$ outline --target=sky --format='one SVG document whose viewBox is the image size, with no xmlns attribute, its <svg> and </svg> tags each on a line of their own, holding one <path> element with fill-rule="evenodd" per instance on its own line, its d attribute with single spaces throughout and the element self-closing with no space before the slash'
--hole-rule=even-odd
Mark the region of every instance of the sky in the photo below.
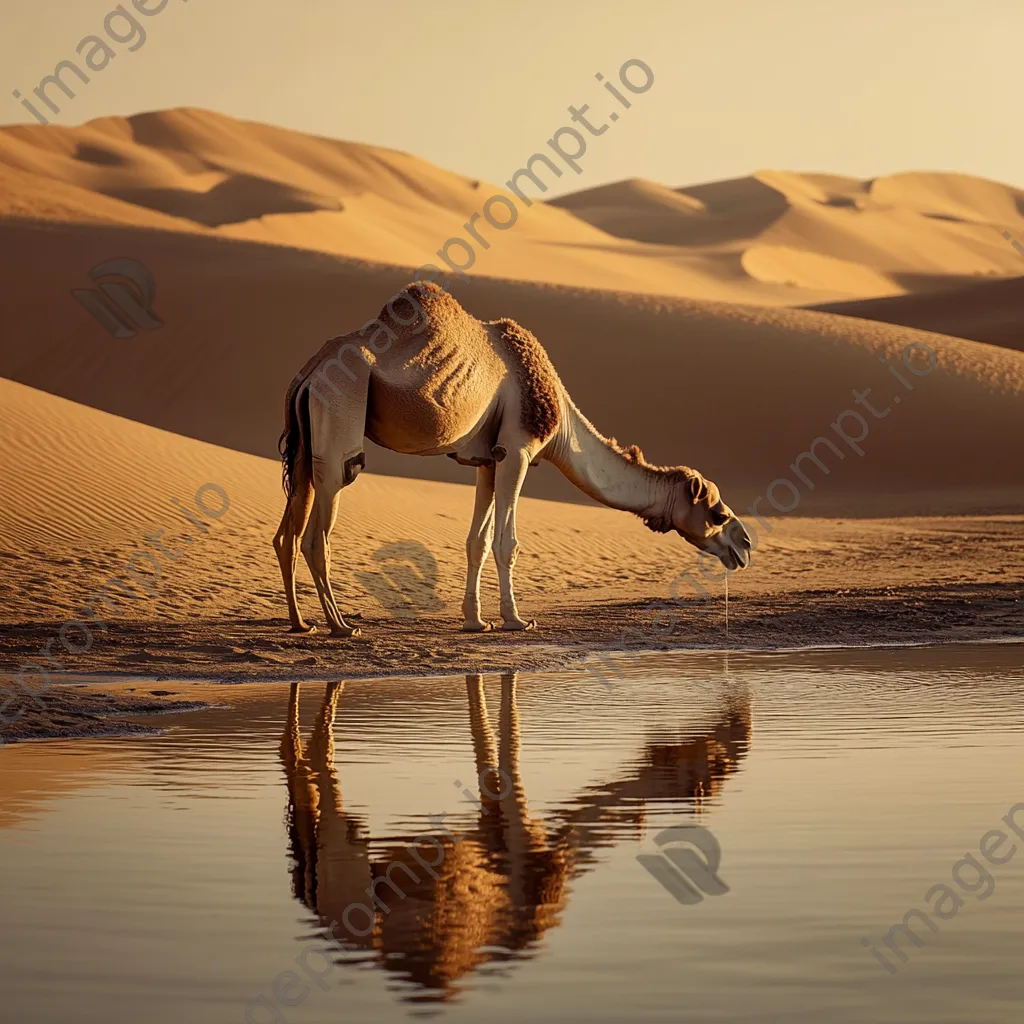
<svg viewBox="0 0 1024 1024">
<path fill-rule="evenodd" d="M 115 56 L 85 84 L 68 74 L 77 96 L 70 100 L 51 88 L 61 112 L 46 112 L 56 124 L 74 125 L 103 116 L 191 105 L 318 134 L 404 150 L 469 177 L 501 183 L 571 118 L 566 108 L 590 103 L 594 127 L 608 123 L 611 130 L 590 138 L 579 174 L 559 181 L 566 192 L 635 176 L 675 186 L 741 176 L 761 168 L 827 172 L 864 178 L 906 170 L 960 171 L 1024 186 L 1024 126 L 1019 122 L 1024 5 L 1017 0 L 824 0 L 630 0 L 375 0 L 165 0 L 133 0 L 155 13 L 145 17 L 122 0 L 147 33 L 143 45 L 123 16 L 110 21 L 117 43 L 103 31 L 112 0 L 9 0 L 2 15 L 0 123 L 37 123 L 11 92 L 27 97 L 62 59 L 84 61 L 75 48 L 90 33 L 105 37 Z M 594 78 L 598 73 L 619 88 L 619 67 L 631 58 L 649 65 L 655 81 L 627 110 Z M 604 120 L 613 110 L 622 114 L 614 125 Z"/>
</svg>

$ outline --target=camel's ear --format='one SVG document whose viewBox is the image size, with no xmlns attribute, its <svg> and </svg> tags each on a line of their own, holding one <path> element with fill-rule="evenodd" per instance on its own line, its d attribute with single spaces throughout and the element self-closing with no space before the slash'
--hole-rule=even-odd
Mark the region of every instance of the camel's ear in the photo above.
<svg viewBox="0 0 1024 1024">
<path fill-rule="evenodd" d="M 692 504 L 696 504 L 703 497 L 706 492 L 706 487 L 703 478 L 697 474 L 688 478 L 686 485 L 686 494 Z"/>
</svg>

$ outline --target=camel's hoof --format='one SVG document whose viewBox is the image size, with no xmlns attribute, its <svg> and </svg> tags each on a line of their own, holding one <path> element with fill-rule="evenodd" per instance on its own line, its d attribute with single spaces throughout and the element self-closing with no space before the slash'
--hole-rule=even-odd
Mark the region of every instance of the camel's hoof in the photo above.
<svg viewBox="0 0 1024 1024">
<path fill-rule="evenodd" d="M 298 626 L 293 626 L 287 631 L 291 634 L 295 634 L 302 635 L 311 634 L 316 632 L 316 625 L 303 623 Z"/>
<path fill-rule="evenodd" d="M 537 625 L 536 620 L 531 620 L 527 622 L 516 622 L 504 623 L 502 627 L 502 631 L 526 631 L 535 629 Z"/>
<path fill-rule="evenodd" d="M 338 630 L 332 629 L 329 635 L 332 638 L 349 638 L 361 635 L 361 630 L 357 627 L 353 626 L 346 629 Z"/>
<path fill-rule="evenodd" d="M 463 632 L 472 633 L 484 633 L 494 630 L 494 624 L 491 622 L 482 622 L 479 624 L 463 624 L 462 629 Z"/>
</svg>

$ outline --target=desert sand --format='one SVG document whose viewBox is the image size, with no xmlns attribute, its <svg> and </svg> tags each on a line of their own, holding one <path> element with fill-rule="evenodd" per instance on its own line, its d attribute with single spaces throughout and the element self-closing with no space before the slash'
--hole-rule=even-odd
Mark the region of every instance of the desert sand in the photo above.
<svg viewBox="0 0 1024 1024">
<path fill-rule="evenodd" d="M 942 290 L 818 305 L 811 308 L 857 318 L 879 321 L 962 337 L 1020 351 L 1024 350 L 1024 278 L 1012 278 L 967 284 Z"/>
<path fill-rule="evenodd" d="M 730 578 L 730 634 L 725 636 L 723 584 L 705 580 L 711 600 L 682 602 L 673 629 L 650 627 L 648 603 L 668 598 L 679 573 L 696 570 L 696 552 L 677 537 L 655 536 L 632 516 L 593 505 L 547 465 L 529 475 L 520 520 L 519 605 L 542 625 L 535 634 L 464 636 L 457 631 L 473 473 L 444 458 L 416 459 L 367 446 L 367 471 L 344 495 L 334 542 L 334 581 L 342 609 L 362 613 L 363 636 L 351 642 L 285 635 L 285 605 L 270 540 L 284 506 L 276 450 L 287 383 L 319 345 L 366 322 L 497 189 L 394 151 L 311 136 L 192 109 L 98 120 L 78 128 L 23 126 L 0 129 L 0 257 L 7 286 L 0 352 L 0 611 L 2 666 L 30 717 L 42 706 L 11 679 L 24 662 L 41 662 L 51 679 L 115 674 L 152 678 L 289 679 L 534 667 L 599 650 L 654 646 L 782 646 L 812 643 L 920 642 L 1021 636 L 1020 581 L 1024 572 L 1024 363 L 1014 306 L 1024 262 L 1002 231 L 1024 238 L 1022 191 L 956 174 L 907 173 L 866 182 L 829 175 L 760 170 L 745 179 L 679 188 L 635 180 L 579 191 L 527 209 L 451 290 L 480 319 L 511 316 L 539 336 L 577 404 L 604 433 L 641 446 L 652 463 L 693 465 L 717 482 L 738 513 L 760 498 L 761 525 L 753 567 Z M 141 260 L 154 276 L 160 329 L 114 339 L 68 292 L 90 286 L 89 268 L 115 256 Z M 58 633 L 112 577 L 121 580 L 118 602 L 85 650 L 68 653 Z M 802 483 L 792 464 L 821 435 L 842 453 Z M 796 483 L 797 506 L 785 513 L 768 503 L 769 487 L 782 477 Z M 313 622 L 323 619 L 303 567 L 299 601 Z M 497 612 L 493 563 L 485 569 L 485 615 Z M 932 372 L 913 374 L 905 353 L 934 353 Z M 853 430 L 857 411 L 870 432 L 851 445 L 836 428 Z M 217 516 L 196 509 L 197 490 L 204 488 Z M 868 387 L 878 417 L 855 403 Z"/>
</svg>

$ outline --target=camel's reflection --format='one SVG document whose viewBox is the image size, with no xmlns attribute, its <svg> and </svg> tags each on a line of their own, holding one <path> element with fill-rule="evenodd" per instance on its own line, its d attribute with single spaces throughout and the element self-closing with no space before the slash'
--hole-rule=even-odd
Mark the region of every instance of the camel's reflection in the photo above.
<svg viewBox="0 0 1024 1024">
<path fill-rule="evenodd" d="M 559 919 L 571 880 L 595 862 L 595 850 L 623 837 L 625 826 L 641 827 L 647 800 L 689 801 L 695 805 L 714 795 L 743 758 L 750 742 L 749 698 L 727 697 L 715 727 L 700 737 L 646 744 L 634 768 L 624 778 L 582 791 L 565 807 L 538 820 L 530 815 L 519 769 L 520 734 L 514 673 L 502 677 L 501 713 L 497 738 L 490 721 L 481 675 L 466 676 L 480 803 L 476 826 L 456 835 L 435 829 L 430 850 L 414 846 L 417 838 L 372 844 L 364 820 L 345 810 L 334 762 L 334 722 L 344 683 L 329 683 L 308 744 L 303 747 L 299 726 L 299 683 L 291 686 L 288 719 L 280 748 L 289 790 L 288 819 L 294 895 L 327 926 L 339 921 L 331 933 L 346 949 L 373 952 L 375 964 L 404 978 L 416 988 L 412 1000 L 445 1000 L 455 994 L 458 980 L 480 966 L 523 957 Z M 380 878 L 376 903 L 366 891 Z M 383 880 L 387 871 L 403 896 Z"/>
</svg>

